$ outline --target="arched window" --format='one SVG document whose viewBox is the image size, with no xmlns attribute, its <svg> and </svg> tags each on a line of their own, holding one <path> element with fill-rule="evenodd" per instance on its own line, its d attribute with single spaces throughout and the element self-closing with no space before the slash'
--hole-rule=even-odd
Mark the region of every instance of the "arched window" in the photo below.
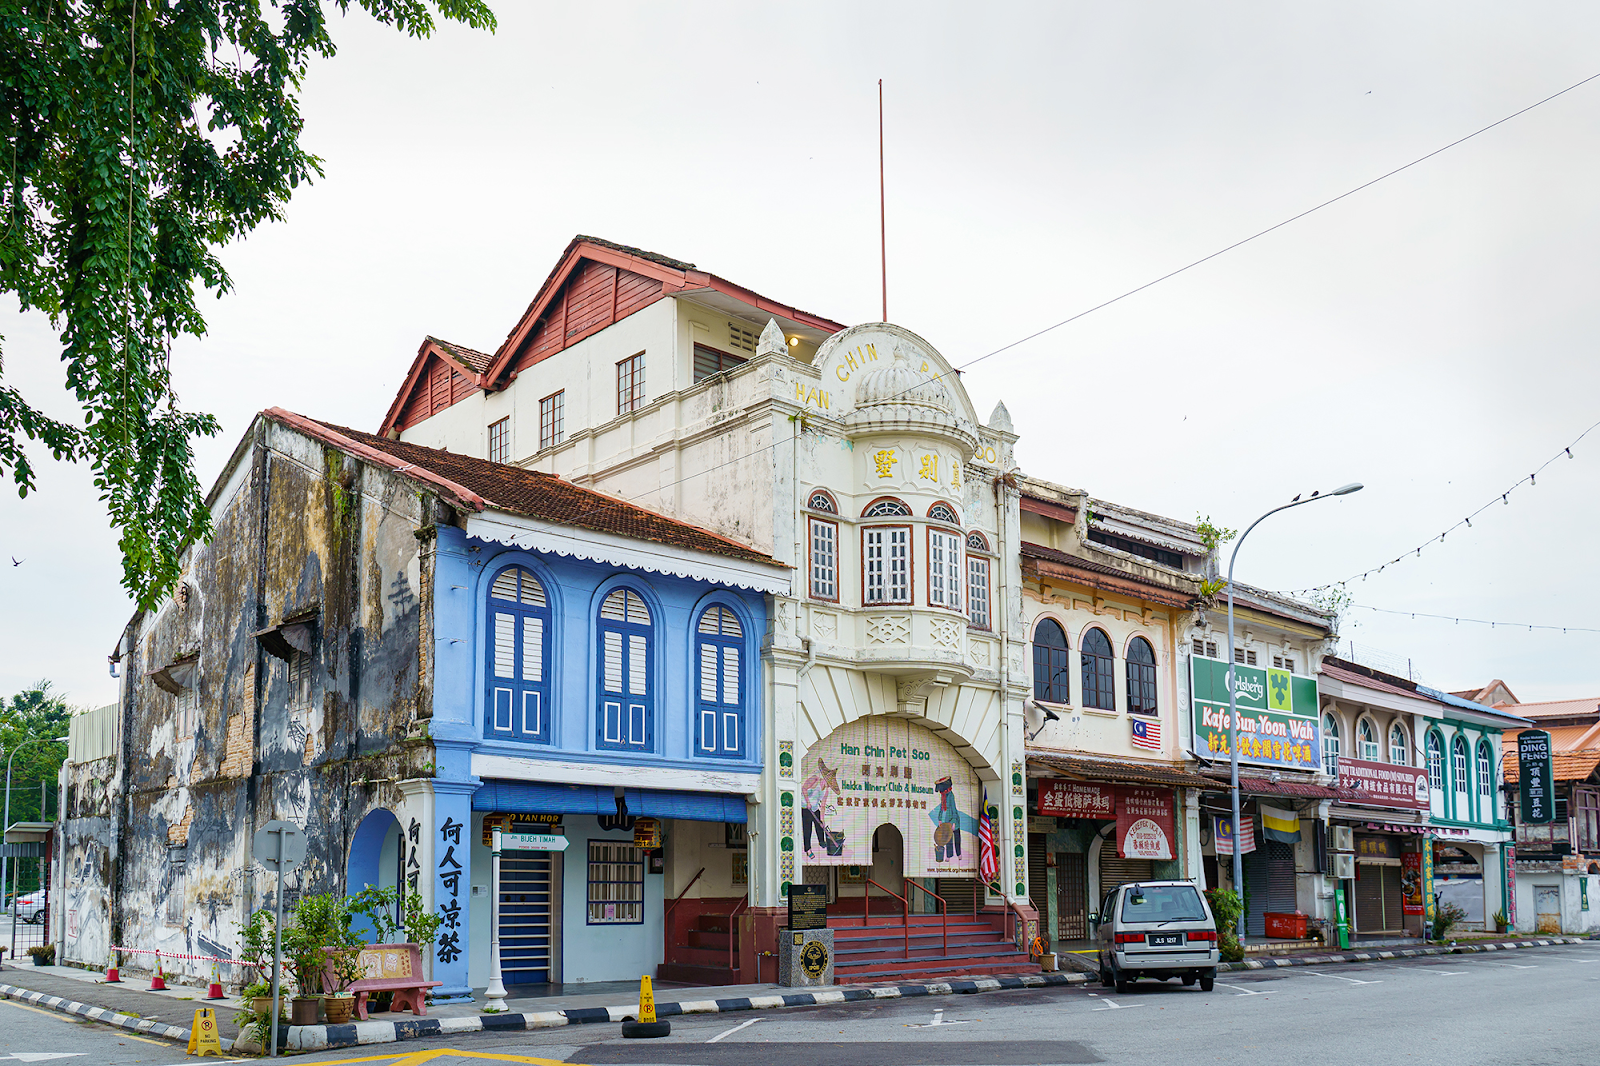
<svg viewBox="0 0 1600 1066">
<path fill-rule="evenodd" d="M 1337 776 L 1340 747 L 1339 730 L 1337 720 L 1331 713 L 1324 713 L 1322 727 L 1323 732 L 1322 739 L 1323 765 L 1325 773 L 1331 776 Z"/>
<path fill-rule="evenodd" d="M 1135 637 L 1128 646 L 1126 662 L 1127 697 L 1127 709 L 1130 714 L 1153 716 L 1158 714 L 1156 691 L 1156 664 L 1152 646 L 1144 637 Z"/>
<path fill-rule="evenodd" d="M 732 611 L 723 606 L 711 606 L 703 613 L 696 630 L 698 683 L 698 752 L 703 755 L 733 758 L 743 757 L 745 753 L 744 683 L 742 666 L 743 634 L 739 621 Z"/>
<path fill-rule="evenodd" d="M 1492 755 L 1491 748 L 1487 740 L 1479 741 L 1477 756 L 1478 786 L 1479 795 L 1487 799 L 1493 796 L 1493 780 Z M 1485 821 L 1490 820 L 1492 816 L 1491 811 L 1486 808 L 1481 817 Z"/>
<path fill-rule="evenodd" d="M 600 668 L 599 688 L 600 696 L 597 717 L 597 747 L 628 750 L 650 750 L 653 743 L 653 633 L 650 613 L 642 598 L 632 590 L 620 588 L 608 594 L 602 604 L 597 622 Z"/>
<path fill-rule="evenodd" d="M 488 687 L 483 736 L 548 743 L 551 738 L 547 662 L 549 657 L 550 613 L 545 592 L 532 572 L 513 565 L 498 573 L 491 584 L 487 608 L 487 669 Z"/>
<path fill-rule="evenodd" d="M 990 550 L 988 541 L 984 534 L 975 530 L 968 532 L 966 539 L 968 548 L 982 552 L 987 552 Z"/>
<path fill-rule="evenodd" d="M 909 517 L 911 512 L 908 506 L 900 500 L 892 498 L 883 498 L 870 503 L 862 512 L 862 518 L 903 517 Z"/>
<path fill-rule="evenodd" d="M 1358 740 L 1362 760 L 1377 762 L 1380 758 L 1380 746 L 1375 725 L 1369 718 L 1361 718 L 1358 723 Z"/>
<path fill-rule="evenodd" d="M 1443 771 L 1443 750 L 1442 739 L 1438 733 L 1430 731 L 1427 736 L 1427 765 L 1430 789 L 1442 792 L 1444 788 Z"/>
<path fill-rule="evenodd" d="M 961 522 L 959 516 L 951 506 L 943 502 L 936 502 L 928 510 L 927 517 L 931 520 L 959 526 Z"/>
<path fill-rule="evenodd" d="M 1470 782 L 1467 744 L 1464 738 L 1458 734 L 1452 742 L 1453 783 L 1455 791 L 1466 794 L 1470 789 Z"/>
<path fill-rule="evenodd" d="M 1391 727 L 1389 742 L 1389 761 L 1393 764 L 1405 766 L 1410 764 L 1408 737 L 1403 726 L 1396 724 Z"/>
<path fill-rule="evenodd" d="M 807 507 L 814 510 L 836 515 L 838 514 L 838 507 L 832 496 L 826 490 L 816 489 L 810 495 L 807 502 Z"/>
<path fill-rule="evenodd" d="M 1084 706 L 1107 710 L 1115 710 L 1113 688 L 1113 654 L 1109 639 L 1103 631 L 1097 628 L 1092 628 L 1085 633 L 1080 651 L 1082 670 L 1082 699 Z"/>
<path fill-rule="evenodd" d="M 1040 621 L 1035 630 L 1033 641 L 1033 658 L 1034 698 L 1041 701 L 1064 704 L 1070 703 L 1068 646 L 1064 631 L 1057 621 L 1047 618 Z"/>
</svg>

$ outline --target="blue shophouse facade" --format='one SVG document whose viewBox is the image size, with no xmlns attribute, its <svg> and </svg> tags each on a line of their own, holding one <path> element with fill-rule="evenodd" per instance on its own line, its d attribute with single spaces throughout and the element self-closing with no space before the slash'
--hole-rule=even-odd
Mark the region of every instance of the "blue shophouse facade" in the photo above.
<svg viewBox="0 0 1600 1066">
<path fill-rule="evenodd" d="M 566 839 L 565 850 L 505 851 L 502 864 L 500 941 L 506 984 L 632 979 L 655 970 L 663 955 L 663 868 L 668 852 L 710 837 L 691 823 L 744 823 L 747 801 L 758 793 L 765 730 L 761 661 L 769 592 L 787 592 L 788 570 L 730 542 L 730 555 L 488 511 L 459 526 L 437 526 L 433 572 L 433 716 L 428 730 L 438 759 L 432 784 L 434 906 L 444 918 L 434 970 L 440 1000 L 461 1000 L 488 982 L 492 867 L 484 821 L 551 831 Z M 660 850 L 634 847 L 638 819 L 654 819 L 663 837 Z"/>
</svg>

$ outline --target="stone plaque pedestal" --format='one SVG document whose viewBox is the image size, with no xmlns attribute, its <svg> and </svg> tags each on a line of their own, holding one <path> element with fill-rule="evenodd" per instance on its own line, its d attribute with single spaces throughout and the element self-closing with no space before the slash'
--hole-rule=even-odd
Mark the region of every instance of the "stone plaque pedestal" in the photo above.
<svg viewBox="0 0 1600 1066">
<path fill-rule="evenodd" d="M 798 931 L 782 928 L 778 930 L 778 984 L 791 987 L 813 987 L 833 984 L 834 979 L 834 930 L 826 928 Z"/>
</svg>

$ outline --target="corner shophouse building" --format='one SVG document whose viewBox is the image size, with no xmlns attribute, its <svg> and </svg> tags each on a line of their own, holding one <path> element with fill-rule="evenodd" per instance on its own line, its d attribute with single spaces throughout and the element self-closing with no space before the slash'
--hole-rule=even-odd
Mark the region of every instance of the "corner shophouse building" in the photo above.
<svg viewBox="0 0 1600 1066">
<path fill-rule="evenodd" d="M 666 974 L 725 983 L 756 980 L 757 951 L 773 951 L 790 884 L 826 883 L 837 913 L 861 906 L 904 914 L 906 897 L 924 910 L 936 892 L 959 914 L 970 902 L 1003 926 L 1027 907 L 1022 732 L 1026 642 L 1017 606 L 1017 493 L 996 477 L 1011 470 L 1015 436 L 1003 405 L 983 425 L 949 363 L 928 342 L 892 323 L 846 326 L 779 303 L 685 262 L 596 239 L 574 238 L 505 342 L 493 354 L 425 342 L 381 429 L 381 434 L 549 471 L 737 539 L 793 568 L 794 587 L 772 593 L 757 685 L 767 728 L 751 738 L 750 758 L 767 770 L 752 797 L 747 885 L 707 884 L 721 863 L 669 863 L 662 891 L 673 904 Z M 995 810 L 1000 870 L 990 885 L 978 884 L 977 824 L 984 796 Z M 691 941 L 711 940 L 703 921 L 737 928 L 737 966 L 716 973 Z"/>
<path fill-rule="evenodd" d="M 1437 901 L 1457 904 L 1465 912 L 1464 929 L 1494 928 L 1489 917 L 1506 905 L 1510 884 L 1511 835 L 1500 791 L 1500 732 L 1517 718 L 1351 661 L 1329 656 L 1319 666 L 1325 765 L 1337 773 L 1341 791 L 1353 791 L 1358 798 L 1337 800 L 1326 810 L 1335 836 L 1330 836 L 1330 854 L 1344 849 L 1354 855 L 1356 879 L 1348 884 L 1353 929 L 1358 933 L 1401 933 L 1419 936 Z"/>
<path fill-rule="evenodd" d="M 1503 761 L 1507 809 L 1516 822 L 1516 909 L 1510 912 L 1519 931 L 1586 933 L 1600 931 L 1600 699 L 1592 698 L 1530 703 L 1506 702 L 1497 704 L 1495 709 L 1530 720 L 1532 727 L 1550 733 L 1555 821 L 1546 825 L 1522 824 L 1519 803 L 1520 769 L 1518 759 L 1517 729 L 1505 731 Z"/>
<path fill-rule="evenodd" d="M 635 817 L 658 821 L 662 866 L 702 862 L 703 842 L 723 843 L 758 789 L 763 693 L 751 676 L 767 624 L 764 594 L 788 588 L 788 570 L 744 545 L 539 473 L 392 441 L 273 409 L 260 414 L 209 498 L 218 536 L 190 551 L 175 599 L 133 620 L 119 647 L 124 668 L 121 745 L 113 757 L 69 767 L 64 835 L 65 959 L 103 966 L 110 942 L 171 953 L 238 955 L 237 925 L 275 891 L 249 857 L 253 830 L 279 817 L 306 827 L 307 860 L 286 883 L 290 894 L 404 884 L 444 918 L 431 969 L 443 999 L 461 999 L 487 980 L 491 866 L 482 831 L 486 814 L 531 814 L 567 848 L 508 853 L 503 874 L 502 944 L 507 983 L 634 978 L 663 960 L 663 873 L 634 842 Z"/>
<path fill-rule="evenodd" d="M 1221 596 L 1206 609 L 1198 610 L 1184 646 L 1191 749 L 1209 783 L 1200 811 L 1204 882 L 1208 887 L 1236 887 L 1247 904 L 1247 934 L 1266 935 L 1267 914 L 1280 913 L 1326 917 L 1332 913 L 1319 845 L 1327 804 L 1342 794 L 1323 767 L 1315 669 L 1330 634 L 1330 619 L 1311 605 L 1247 586 L 1235 585 L 1235 669 L 1239 679 L 1236 698 L 1239 719 L 1241 818 L 1249 831 L 1239 834 L 1245 884 L 1234 886 L 1232 874 L 1232 829 L 1226 602 Z"/>
<path fill-rule="evenodd" d="M 1023 610 L 1031 640 L 1031 699 L 1028 712 L 1029 890 L 1047 938 L 1059 945 L 1086 941 L 1092 932 L 1089 921 L 1107 890 L 1125 881 L 1195 876 L 1198 869 L 1197 795 L 1208 782 L 1184 768 L 1176 639 L 1207 563 L 1206 550 L 1194 526 L 1101 501 L 1074 489 L 1021 477 Z"/>
</svg>

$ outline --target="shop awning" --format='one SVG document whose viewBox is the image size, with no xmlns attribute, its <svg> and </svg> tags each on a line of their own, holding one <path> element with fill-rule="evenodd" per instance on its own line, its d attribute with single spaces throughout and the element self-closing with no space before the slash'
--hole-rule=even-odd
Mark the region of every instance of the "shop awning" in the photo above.
<svg viewBox="0 0 1600 1066">
<path fill-rule="evenodd" d="M 1127 760 L 1099 759 L 1053 753 L 1031 752 L 1026 756 L 1029 768 L 1053 771 L 1061 775 L 1087 780 L 1195 788 L 1214 788 L 1215 782 L 1193 773 L 1167 765 Z"/>
<path fill-rule="evenodd" d="M 476 811 L 511 813 L 550 813 L 612 815 L 619 813 L 613 786 L 577 785 L 540 782 L 490 780 L 474 792 L 472 807 Z M 625 789 L 623 795 L 628 815 L 743 824 L 747 821 L 746 801 L 742 795 L 648 789 Z"/>
<path fill-rule="evenodd" d="M 1329 799 L 1356 802 L 1366 796 L 1360 789 L 1319 785 L 1309 781 L 1284 777 L 1274 782 L 1270 777 L 1240 773 L 1240 789 L 1242 794 L 1257 796 L 1278 796 L 1308 799 Z M 1204 772 L 1210 791 L 1231 791 L 1231 776 L 1220 770 L 1209 770 Z"/>
</svg>

